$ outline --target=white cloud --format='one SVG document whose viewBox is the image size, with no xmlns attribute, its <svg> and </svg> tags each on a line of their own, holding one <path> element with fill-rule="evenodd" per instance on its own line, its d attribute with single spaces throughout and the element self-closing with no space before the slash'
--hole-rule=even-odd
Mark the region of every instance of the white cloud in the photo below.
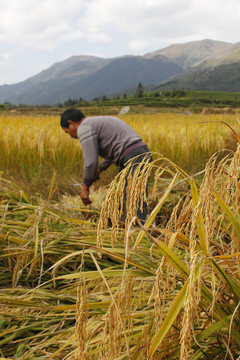
<svg viewBox="0 0 240 360">
<path fill-rule="evenodd" d="M 92 17 L 85 13 L 85 8 L 91 8 L 91 1 L 81 0 L 46 0 L 37 1 L 35 0 L 23 0 L 20 2 L 17 0 L 13 0 L 10 2 L 6 0 L 2 0 L 0 16 L 0 42 L 16 43 L 19 48 L 25 47 L 34 49 L 51 50 L 55 48 L 61 42 L 75 40 L 84 38 L 91 42 L 110 42 L 111 36 L 107 31 L 103 31 L 98 21 L 91 21 Z M 93 6 L 97 5 L 97 13 L 104 15 L 105 9 L 99 9 L 99 5 L 93 2 Z"/>
<path fill-rule="evenodd" d="M 143 42 L 154 45 L 164 43 L 181 42 L 206 38 L 211 38 L 233 42 L 239 41 L 240 25 L 240 5 L 238 0 L 147 0 L 149 1 L 141 0 L 117 0 L 113 1 L 107 0 L 92 0 L 87 3 L 85 16 L 83 23 L 91 23 L 106 32 L 106 29 L 114 29 L 126 35 L 129 39 L 130 48 L 137 50 L 144 49 Z"/>
<path fill-rule="evenodd" d="M 9 61 L 11 58 L 11 53 L 1 53 L 0 56 L 0 63 L 3 62 L 4 64 L 5 61 Z"/>
<path fill-rule="evenodd" d="M 89 54 L 110 57 L 128 54 L 141 54 L 159 49 L 172 44 L 209 38 L 215 40 L 221 40 L 231 42 L 238 42 L 240 30 L 240 5 L 239 0 L 89 0 L 1 0 L 0 23 L 0 52 L 1 56 L 0 81 L 7 81 L 8 76 L 13 78 L 15 72 L 23 76 L 23 70 L 20 64 L 24 63 L 26 78 L 28 69 L 35 71 L 62 59 L 66 58 L 66 55 Z M 16 77 L 18 82 L 20 77 Z"/>
<path fill-rule="evenodd" d="M 48 50 L 54 49 L 58 44 L 68 40 L 84 39 L 92 43 L 107 43 L 113 39 L 112 33 L 124 34 L 128 38 L 130 48 L 140 50 L 151 44 L 183 41 L 190 38 L 199 39 L 206 37 L 212 37 L 220 39 L 237 41 L 240 27 L 240 4 L 237 0 L 187 0 L 96 0 L 42 0 L 2 0 L 0 16 L 0 42 L 16 43 L 20 47 L 36 47 Z"/>
<path fill-rule="evenodd" d="M 91 42 L 107 42 L 111 41 L 111 36 L 105 32 L 103 32 L 99 29 L 100 28 L 95 26 L 91 26 L 85 29 L 86 38 Z"/>
<path fill-rule="evenodd" d="M 138 52 L 146 51 L 144 50 L 147 49 L 148 45 L 147 41 L 139 39 L 135 40 L 130 41 L 129 45 L 132 50 L 136 50 Z"/>
<path fill-rule="evenodd" d="M 61 39 L 66 33 L 70 33 L 75 31 L 76 13 L 83 11 L 83 1 L 79 0 L 68 0 L 67 2 L 64 0 L 43 0 L 39 1 L 33 0 L 11 0 L 11 3 L 7 0 L 2 0 L 0 16 L 0 42 L 16 43 L 19 46 L 31 46 L 35 47 L 36 43 L 41 46 L 43 44 L 48 44 L 50 48 Z"/>
</svg>

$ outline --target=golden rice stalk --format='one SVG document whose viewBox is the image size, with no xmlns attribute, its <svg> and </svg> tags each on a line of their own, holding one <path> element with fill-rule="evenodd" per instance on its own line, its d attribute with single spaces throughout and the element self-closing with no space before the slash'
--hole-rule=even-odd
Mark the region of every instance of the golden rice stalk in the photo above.
<svg viewBox="0 0 240 360">
<path fill-rule="evenodd" d="M 184 312 L 182 322 L 182 328 L 180 334 L 180 360 L 188 360 L 192 354 L 191 347 L 191 337 L 192 325 L 196 314 L 198 303 L 197 305 L 196 298 L 197 300 L 196 294 L 195 273 L 196 259 L 197 255 L 195 255 L 191 265 L 190 270 L 189 282 L 187 287 L 187 291 L 183 306 Z"/>
<path fill-rule="evenodd" d="M 88 305 L 87 296 L 88 296 L 85 278 L 83 272 L 82 274 L 79 283 L 77 292 L 76 313 L 76 323 L 75 327 L 76 329 L 75 334 L 76 332 L 77 348 L 77 360 L 86 360 L 87 358 L 86 347 L 87 349 L 87 339 L 88 337 L 87 332 L 88 310 L 87 303 Z"/>
<path fill-rule="evenodd" d="M 102 207 L 98 224 L 98 228 L 97 245 L 102 247 L 104 238 L 104 232 L 107 228 L 109 221 L 111 222 L 112 241 L 116 240 L 116 235 L 119 229 L 121 217 L 125 210 L 126 214 L 125 223 L 125 228 L 129 228 L 128 227 L 134 217 L 136 217 L 138 208 L 142 208 L 144 201 L 147 201 L 146 194 L 146 190 L 147 182 L 154 164 L 153 162 L 149 164 L 149 160 L 143 160 L 132 175 L 132 161 L 118 174 L 112 182 Z M 127 187 L 126 184 L 126 178 L 127 180 Z"/>
<path fill-rule="evenodd" d="M 116 176 L 116 177 L 112 182 L 109 189 L 102 207 L 98 223 L 97 242 L 97 246 L 102 246 L 104 239 L 104 230 L 106 230 L 108 226 L 109 218 L 111 219 L 112 231 L 112 242 L 116 235 L 116 229 L 118 228 L 119 218 L 122 210 L 123 204 L 124 185 L 124 181 L 126 174 L 126 169 Z"/>
<path fill-rule="evenodd" d="M 113 359 L 123 351 L 125 350 L 122 340 L 122 333 L 132 333 L 132 321 L 130 312 L 131 308 L 131 304 L 133 292 L 133 287 L 134 283 L 132 277 L 128 275 L 125 279 L 123 287 L 118 289 L 114 296 L 114 302 L 111 303 L 109 307 L 106 315 L 104 333 L 105 345 L 105 355 Z M 122 321 L 119 321 L 119 314 L 121 317 Z"/>
<path fill-rule="evenodd" d="M 146 191 L 147 184 L 152 168 L 154 164 L 149 162 L 149 160 L 142 159 L 144 160 L 138 165 L 137 169 L 133 175 L 128 176 L 128 183 L 126 193 L 127 191 L 126 202 L 126 208 L 127 216 L 125 220 L 125 227 L 128 228 L 133 218 L 137 215 L 137 211 L 139 207 L 143 211 L 143 202 L 147 202 Z"/>
</svg>

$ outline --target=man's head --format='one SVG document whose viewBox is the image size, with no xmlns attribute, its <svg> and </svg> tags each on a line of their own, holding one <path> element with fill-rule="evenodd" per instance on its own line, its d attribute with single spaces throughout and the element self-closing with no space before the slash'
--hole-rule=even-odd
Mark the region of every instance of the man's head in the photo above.
<svg viewBox="0 0 240 360">
<path fill-rule="evenodd" d="M 73 138 L 77 138 L 77 131 L 78 127 L 82 121 L 85 117 L 81 111 L 76 109 L 69 109 L 67 110 L 66 110 L 62 113 L 61 118 L 60 124 L 63 130 L 67 133 Z"/>
</svg>

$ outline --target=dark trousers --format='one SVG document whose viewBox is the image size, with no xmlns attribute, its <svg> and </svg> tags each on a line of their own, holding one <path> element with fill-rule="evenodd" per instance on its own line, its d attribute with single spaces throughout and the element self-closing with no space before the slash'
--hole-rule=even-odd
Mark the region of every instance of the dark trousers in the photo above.
<svg viewBox="0 0 240 360">
<path fill-rule="evenodd" d="M 146 162 L 149 158 L 151 162 L 152 160 L 151 154 L 147 146 L 148 145 L 145 145 L 138 148 L 127 154 L 120 160 L 119 167 L 119 172 L 123 170 L 128 165 L 128 161 L 132 158 L 131 166 L 126 176 L 125 181 L 124 191 L 123 208 L 123 215 L 120 219 L 124 222 L 127 214 L 126 211 L 126 202 L 127 192 L 128 178 L 130 171 L 132 176 L 133 175 L 139 165 L 145 158 Z M 139 201 L 139 207 L 137 211 L 137 216 L 143 224 L 145 222 L 147 215 L 147 204 L 145 200 L 143 203 L 143 208 L 141 212 L 140 205 L 140 199 Z M 147 196 L 148 189 L 146 186 L 146 194 Z"/>
</svg>

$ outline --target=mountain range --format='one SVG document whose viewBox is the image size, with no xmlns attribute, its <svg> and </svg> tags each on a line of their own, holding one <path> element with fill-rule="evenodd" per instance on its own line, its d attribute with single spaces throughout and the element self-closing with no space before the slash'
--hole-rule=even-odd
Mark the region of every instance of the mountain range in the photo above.
<svg viewBox="0 0 240 360">
<path fill-rule="evenodd" d="M 70 98 L 75 99 L 81 98 L 88 100 L 98 97 L 121 93 L 130 89 L 136 88 L 140 81 L 144 87 L 155 89 L 180 89 L 234 91 L 240 91 L 240 43 L 233 44 L 221 41 L 207 40 L 202 40 L 180 44 L 176 44 L 147 54 L 143 56 L 125 56 L 107 59 L 91 56 L 73 56 L 52 66 L 36 75 L 16 84 L 0 86 L 0 103 L 9 102 L 13 104 L 41 105 L 46 104 L 52 105 L 63 102 Z"/>
</svg>

